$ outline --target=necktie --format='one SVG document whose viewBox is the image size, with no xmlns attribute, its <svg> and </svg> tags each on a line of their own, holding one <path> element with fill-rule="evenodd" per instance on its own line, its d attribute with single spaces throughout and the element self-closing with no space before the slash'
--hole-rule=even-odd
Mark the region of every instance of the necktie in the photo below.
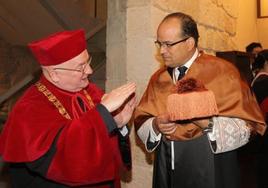
<svg viewBox="0 0 268 188">
<path fill-rule="evenodd" d="M 178 70 L 180 73 L 177 80 L 179 80 L 184 76 L 187 69 L 187 67 L 185 66 L 180 66 L 182 67 L 178 67 Z"/>
</svg>

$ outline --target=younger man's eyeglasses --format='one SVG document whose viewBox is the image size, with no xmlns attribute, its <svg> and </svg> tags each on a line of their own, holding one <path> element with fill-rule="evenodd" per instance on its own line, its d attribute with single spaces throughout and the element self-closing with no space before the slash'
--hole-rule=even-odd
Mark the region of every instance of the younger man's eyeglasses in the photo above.
<svg viewBox="0 0 268 188">
<path fill-rule="evenodd" d="M 155 44 L 158 49 L 162 48 L 160 47 L 166 48 L 170 48 L 175 45 L 185 41 L 191 37 L 188 37 L 183 39 L 172 43 L 166 42 L 155 41 Z"/>
</svg>

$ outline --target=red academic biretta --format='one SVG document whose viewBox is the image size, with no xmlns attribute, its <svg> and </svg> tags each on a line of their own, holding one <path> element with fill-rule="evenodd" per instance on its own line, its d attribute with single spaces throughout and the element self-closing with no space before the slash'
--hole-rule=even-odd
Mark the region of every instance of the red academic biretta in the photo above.
<svg viewBox="0 0 268 188">
<path fill-rule="evenodd" d="M 55 65 L 60 64 L 73 58 L 80 54 L 80 53 L 86 49 L 86 45 L 85 34 L 84 30 L 80 29 L 80 30 L 58 32 L 42 39 L 29 43 L 28 45 L 32 52 L 35 57 L 41 65 L 46 66 Z"/>
</svg>

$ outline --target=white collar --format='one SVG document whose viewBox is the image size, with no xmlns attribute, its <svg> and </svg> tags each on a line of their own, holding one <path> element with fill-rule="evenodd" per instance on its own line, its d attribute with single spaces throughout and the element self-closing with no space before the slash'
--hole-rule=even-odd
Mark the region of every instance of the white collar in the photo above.
<svg viewBox="0 0 268 188">
<path fill-rule="evenodd" d="M 267 75 L 268 77 L 268 73 L 266 72 L 259 72 L 254 78 L 251 83 L 251 87 L 253 87 L 254 84 L 258 77 L 260 77 L 262 75 Z"/>
<path fill-rule="evenodd" d="M 197 48 L 196 48 L 195 52 L 191 58 L 183 65 L 181 65 L 187 67 L 186 74 L 187 72 L 188 71 L 190 67 L 198 56 L 199 56 L 199 52 Z M 174 84 L 177 80 L 176 80 L 178 77 L 180 73 L 179 72 L 177 68 L 179 67 L 177 67 L 173 69 L 173 80 Z"/>
<path fill-rule="evenodd" d="M 199 54 L 198 50 L 196 47 L 195 53 L 193 55 L 183 66 L 187 67 L 187 71 L 188 70 L 198 56 Z"/>
</svg>

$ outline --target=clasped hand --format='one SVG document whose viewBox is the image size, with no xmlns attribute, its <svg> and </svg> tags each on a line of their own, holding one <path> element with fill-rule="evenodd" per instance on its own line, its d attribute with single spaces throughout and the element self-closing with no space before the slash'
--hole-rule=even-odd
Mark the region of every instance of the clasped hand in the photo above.
<svg viewBox="0 0 268 188">
<path fill-rule="evenodd" d="M 169 135 L 175 132 L 175 131 L 177 127 L 176 123 L 175 122 L 171 122 L 169 119 L 169 118 L 168 114 L 164 114 L 160 115 L 154 118 L 153 122 L 153 126 L 154 132 L 158 135 L 160 133 L 162 133 L 164 135 Z"/>
<path fill-rule="evenodd" d="M 109 112 L 111 112 L 114 116 L 114 120 L 116 121 L 118 128 L 120 128 L 126 124 L 128 123 L 137 104 L 136 101 L 135 90 L 136 92 L 136 84 L 132 82 L 127 84 L 126 84 L 111 91 L 111 92 L 104 95 L 101 101 L 101 104 L 105 106 Z"/>
<path fill-rule="evenodd" d="M 154 118 L 153 123 L 153 127 L 154 131 L 157 135 L 160 133 L 166 136 L 168 139 L 172 137 L 171 136 L 176 130 L 178 126 L 182 126 L 185 124 L 179 124 L 173 121 L 170 121 L 169 119 L 169 115 L 167 114 L 163 114 Z M 193 119 L 192 121 L 188 121 L 188 123 L 191 123 L 203 129 L 208 126 L 209 121 L 208 120 L 207 118 L 203 119 Z"/>
</svg>

